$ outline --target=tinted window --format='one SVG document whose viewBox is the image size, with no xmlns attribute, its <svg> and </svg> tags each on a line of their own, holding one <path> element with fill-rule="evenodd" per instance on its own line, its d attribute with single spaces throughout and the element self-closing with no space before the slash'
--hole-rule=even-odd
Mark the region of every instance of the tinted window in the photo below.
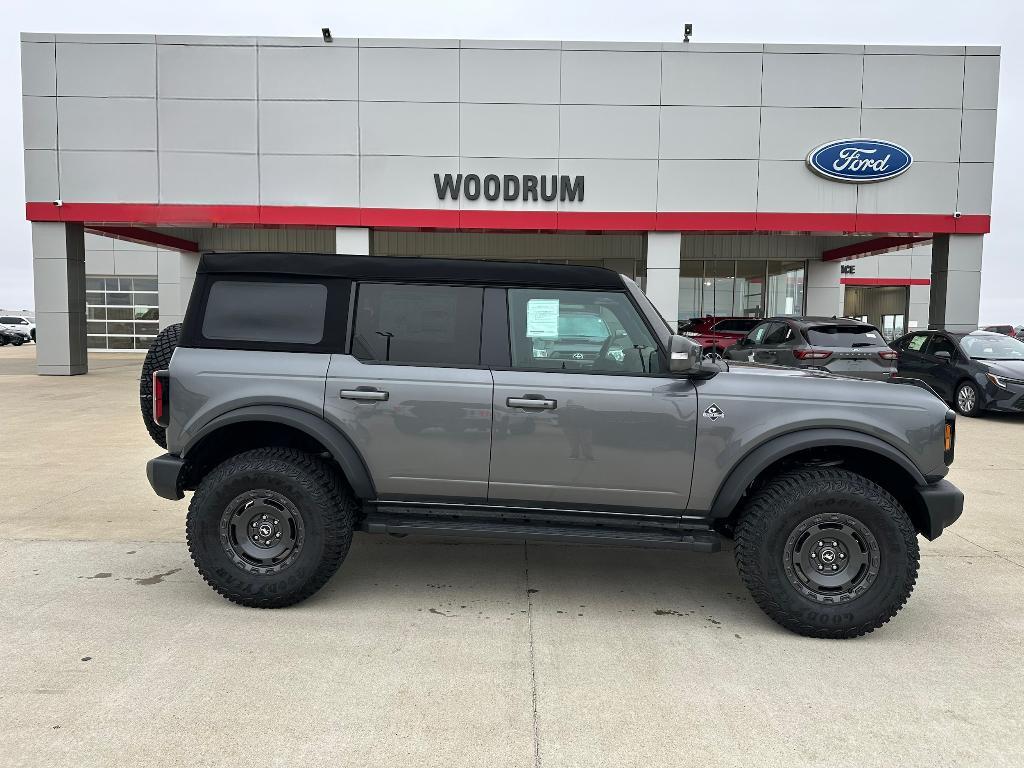
<svg viewBox="0 0 1024 768">
<path fill-rule="evenodd" d="M 926 353 L 933 355 L 939 352 L 946 352 L 952 357 L 956 357 L 956 347 L 954 343 L 949 337 L 942 335 L 934 335 Z"/>
<path fill-rule="evenodd" d="M 661 365 L 655 340 L 626 294 L 616 292 L 513 289 L 508 292 L 513 368 L 532 370 L 579 371 L 598 373 L 634 373 L 660 372 Z"/>
<path fill-rule="evenodd" d="M 713 330 L 722 332 L 747 333 L 757 325 L 759 321 L 756 319 L 733 319 L 721 321 L 714 325 Z"/>
<path fill-rule="evenodd" d="M 325 285 L 318 283 L 255 282 L 220 280 L 211 285 L 202 326 L 202 335 L 208 340 L 242 341 L 276 344 L 317 344 L 323 340 L 328 290 Z"/>
<path fill-rule="evenodd" d="M 765 336 L 763 343 L 766 345 L 776 345 L 783 344 L 793 339 L 793 332 L 790 326 L 785 323 L 773 323 Z"/>
<path fill-rule="evenodd" d="M 872 326 L 821 325 L 808 328 L 805 332 L 809 345 L 821 347 L 861 347 L 886 346 L 881 334 L 877 329 Z"/>
<path fill-rule="evenodd" d="M 26 324 L 25 320 L 19 317 L 0 317 L 0 323 L 7 324 Z"/>
<path fill-rule="evenodd" d="M 368 361 L 445 366 L 478 366 L 480 362 L 480 338 L 483 288 L 405 284 L 366 283 L 359 285 L 351 353 L 358 359 Z"/>
</svg>

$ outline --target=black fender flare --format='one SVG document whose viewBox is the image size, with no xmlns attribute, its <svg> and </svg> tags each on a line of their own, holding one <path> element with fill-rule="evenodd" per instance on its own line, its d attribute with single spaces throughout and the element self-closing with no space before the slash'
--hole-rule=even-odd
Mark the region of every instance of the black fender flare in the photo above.
<svg viewBox="0 0 1024 768">
<path fill-rule="evenodd" d="M 285 425 L 303 432 L 323 445 L 339 465 L 356 496 L 363 499 L 371 499 L 376 497 L 373 481 L 362 455 L 347 436 L 340 430 L 322 418 L 303 410 L 287 406 L 265 405 L 252 405 L 229 411 L 213 418 L 194 434 L 181 451 L 180 456 L 187 460 L 188 453 L 205 438 L 222 427 L 245 422 L 267 422 Z"/>
<path fill-rule="evenodd" d="M 858 448 L 878 455 L 891 461 L 908 473 L 918 487 L 927 485 L 927 480 L 921 472 L 905 454 L 890 444 L 876 437 L 852 430 L 831 428 L 812 428 L 789 433 L 774 438 L 751 450 L 735 465 L 719 488 L 709 515 L 714 518 L 728 517 L 736 507 L 746 490 L 762 471 L 777 461 L 800 451 L 812 448 L 835 446 Z"/>
</svg>

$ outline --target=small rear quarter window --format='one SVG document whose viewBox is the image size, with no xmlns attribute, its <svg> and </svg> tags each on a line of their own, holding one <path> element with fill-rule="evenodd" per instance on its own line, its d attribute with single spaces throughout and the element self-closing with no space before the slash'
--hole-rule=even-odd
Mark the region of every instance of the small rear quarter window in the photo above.
<svg viewBox="0 0 1024 768">
<path fill-rule="evenodd" d="M 261 342 L 275 344 L 301 344 L 314 345 L 323 341 L 328 290 L 324 284 L 318 283 L 219 280 L 211 286 L 202 325 L 202 336 L 210 340 Z"/>
</svg>

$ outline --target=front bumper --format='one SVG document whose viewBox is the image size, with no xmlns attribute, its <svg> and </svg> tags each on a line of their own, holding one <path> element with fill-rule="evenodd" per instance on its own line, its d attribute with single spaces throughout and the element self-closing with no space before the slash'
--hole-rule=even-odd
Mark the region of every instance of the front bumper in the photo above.
<svg viewBox="0 0 1024 768">
<path fill-rule="evenodd" d="M 952 483 L 943 479 L 916 489 L 922 504 L 924 514 L 922 534 L 929 540 L 935 540 L 945 528 L 953 524 L 962 514 L 964 503 L 964 494 Z"/>
<path fill-rule="evenodd" d="M 182 479 L 186 463 L 180 458 L 169 453 L 153 458 L 147 462 L 147 477 L 152 488 L 158 496 L 172 500 L 181 500 L 184 496 L 182 489 Z"/>
</svg>

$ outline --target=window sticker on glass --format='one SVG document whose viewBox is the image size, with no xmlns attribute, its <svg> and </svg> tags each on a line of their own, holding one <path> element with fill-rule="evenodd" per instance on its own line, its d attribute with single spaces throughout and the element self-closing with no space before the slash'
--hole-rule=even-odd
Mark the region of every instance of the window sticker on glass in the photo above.
<svg viewBox="0 0 1024 768">
<path fill-rule="evenodd" d="M 912 338 L 908 346 L 909 349 L 913 351 L 920 351 L 924 344 L 927 339 L 927 336 L 922 335 Z"/>
<path fill-rule="evenodd" d="M 867 338 L 874 339 L 878 338 L 877 334 L 873 332 L 869 332 L 865 334 L 866 339 Z"/>
<path fill-rule="evenodd" d="M 530 338 L 557 338 L 559 334 L 558 322 L 559 318 L 559 299 L 531 299 L 527 301 L 526 336 Z"/>
</svg>

